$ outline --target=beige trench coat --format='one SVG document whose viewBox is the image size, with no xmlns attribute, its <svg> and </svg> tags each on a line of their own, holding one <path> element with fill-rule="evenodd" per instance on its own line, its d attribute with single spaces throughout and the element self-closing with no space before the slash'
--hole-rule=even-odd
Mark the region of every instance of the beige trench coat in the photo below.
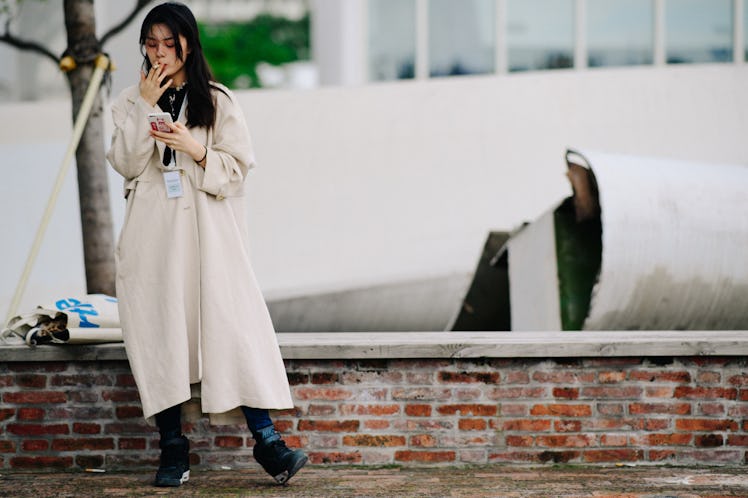
<svg viewBox="0 0 748 498">
<path fill-rule="evenodd" d="M 270 317 L 249 262 L 244 179 L 255 163 L 248 130 L 235 96 L 213 90 L 216 106 L 216 125 L 212 128 L 191 128 L 193 137 L 208 148 L 206 167 L 201 169 L 187 153 L 175 153 L 184 195 L 177 198 L 167 198 L 161 160 L 165 146 L 149 136 L 148 113 L 161 111 L 142 100 L 137 85 L 124 90 L 112 106 L 114 133 L 107 159 L 125 179 L 126 215 L 116 251 L 117 274 L 116 285 L 124 343 L 140 395 L 145 419 L 169 407 L 199 397 L 202 413 L 209 414 L 214 423 L 236 422 L 240 406 L 281 410 L 293 407 L 285 370 Z"/>
</svg>

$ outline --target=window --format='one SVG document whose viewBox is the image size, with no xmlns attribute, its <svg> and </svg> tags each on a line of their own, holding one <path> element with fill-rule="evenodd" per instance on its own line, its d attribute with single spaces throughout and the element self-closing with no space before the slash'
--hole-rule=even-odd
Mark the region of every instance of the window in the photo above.
<svg viewBox="0 0 748 498">
<path fill-rule="evenodd" d="M 493 73 L 495 65 L 495 0 L 431 0 L 429 4 L 428 28 L 429 36 L 429 76 L 440 76 Z"/>
<path fill-rule="evenodd" d="M 649 64 L 653 62 L 654 5 L 652 0 L 593 0 L 587 2 L 587 29 L 588 67 Z"/>
<path fill-rule="evenodd" d="M 732 61 L 732 0 L 668 0 L 666 4 L 666 54 L 668 63 L 693 63 L 726 62 Z"/>
<path fill-rule="evenodd" d="M 369 76 L 371 81 L 378 81 L 413 78 L 415 70 L 416 37 L 415 33 L 416 15 L 416 7 L 415 0 L 376 0 L 369 3 Z"/>
<path fill-rule="evenodd" d="M 508 51 L 508 62 L 510 71 L 532 70 L 558 68 L 569 68 L 573 66 L 574 42 L 574 0 L 507 0 L 507 17 L 506 32 Z"/>
</svg>

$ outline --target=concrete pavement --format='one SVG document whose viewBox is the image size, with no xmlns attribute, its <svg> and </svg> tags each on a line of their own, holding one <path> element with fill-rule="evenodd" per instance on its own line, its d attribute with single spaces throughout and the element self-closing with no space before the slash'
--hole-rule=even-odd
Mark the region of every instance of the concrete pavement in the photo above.
<svg viewBox="0 0 748 498">
<path fill-rule="evenodd" d="M 200 496 L 325 497 L 530 497 L 660 498 L 671 497 L 685 498 L 748 497 L 748 477 L 745 467 L 654 467 L 650 466 L 574 467 L 525 467 L 492 465 L 456 468 L 448 467 L 413 468 L 379 468 L 312 466 L 305 468 L 285 486 L 278 486 L 258 468 L 235 470 L 193 470 L 190 481 L 179 488 L 164 489 L 151 487 L 152 473 L 115 472 L 97 473 L 34 473 L 0 471 L 0 497 L 80 497 L 97 496 L 120 497 L 167 496 L 184 497 Z"/>
</svg>

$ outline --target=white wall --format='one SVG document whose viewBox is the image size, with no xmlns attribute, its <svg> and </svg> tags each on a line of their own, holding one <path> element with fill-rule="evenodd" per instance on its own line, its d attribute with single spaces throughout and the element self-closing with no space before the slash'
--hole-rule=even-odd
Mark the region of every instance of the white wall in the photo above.
<svg viewBox="0 0 748 498">
<path fill-rule="evenodd" d="M 745 138 L 748 115 L 748 68 L 740 65 L 562 71 L 459 78 L 301 91 L 249 91 L 238 94 L 253 134 L 259 165 L 248 180 L 253 263 L 267 297 L 279 297 L 465 272 L 474 267 L 489 229 L 510 229 L 532 219 L 570 192 L 565 176 L 564 151 L 567 146 L 608 151 L 719 162 L 746 163 L 748 144 Z M 0 265 L 0 313 L 4 316 L 70 131 L 69 106 L 65 101 L 0 106 L 0 155 L 4 174 L 0 190 L 0 225 L 3 229 Z M 82 264 L 74 182 L 70 181 L 55 220 L 69 235 L 48 236 L 24 301 L 24 308 L 60 294 L 83 292 Z M 121 222 L 120 182 L 112 175 L 116 226 Z M 37 125 L 38 116 L 44 116 L 44 126 Z"/>
</svg>

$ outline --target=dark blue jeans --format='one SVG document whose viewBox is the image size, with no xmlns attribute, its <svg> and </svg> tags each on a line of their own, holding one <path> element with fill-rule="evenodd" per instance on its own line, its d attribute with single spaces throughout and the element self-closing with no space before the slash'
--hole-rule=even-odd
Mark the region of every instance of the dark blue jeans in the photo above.
<svg viewBox="0 0 748 498">
<path fill-rule="evenodd" d="M 157 425 L 161 434 L 162 438 L 168 439 L 181 434 L 181 405 L 175 405 L 155 415 Z M 246 419 L 247 425 L 255 440 L 262 429 L 266 429 L 273 426 L 268 410 L 241 406 L 242 411 Z"/>
</svg>

